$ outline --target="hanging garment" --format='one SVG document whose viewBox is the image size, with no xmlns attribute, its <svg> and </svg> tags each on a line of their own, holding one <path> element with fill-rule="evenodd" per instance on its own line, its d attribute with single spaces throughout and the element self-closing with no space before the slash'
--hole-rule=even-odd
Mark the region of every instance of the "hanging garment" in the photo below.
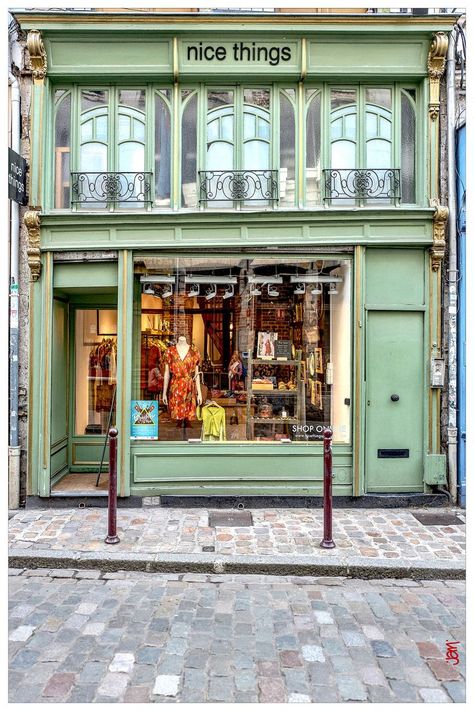
<svg viewBox="0 0 474 711">
<path fill-rule="evenodd" d="M 203 423 L 202 428 L 201 439 L 204 441 L 226 441 L 226 422 L 225 409 L 214 402 L 201 408 L 200 417 L 198 411 L 198 419 L 201 419 Z"/>
<path fill-rule="evenodd" d="M 171 418 L 177 420 L 191 420 L 196 419 L 196 405 L 195 384 L 194 379 L 196 368 L 200 361 L 200 355 L 197 349 L 191 345 L 183 360 L 177 350 L 176 346 L 170 346 L 164 355 L 164 362 L 169 366 L 171 378 L 168 391 L 168 409 Z"/>
</svg>

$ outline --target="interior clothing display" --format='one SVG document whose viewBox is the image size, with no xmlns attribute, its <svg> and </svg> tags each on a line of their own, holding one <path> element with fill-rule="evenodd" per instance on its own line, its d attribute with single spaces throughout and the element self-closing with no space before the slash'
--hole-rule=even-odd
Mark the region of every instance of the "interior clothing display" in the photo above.
<svg viewBox="0 0 474 711">
<path fill-rule="evenodd" d="M 153 392 L 158 392 L 158 390 L 153 390 L 150 386 L 150 374 L 156 367 L 163 377 L 164 371 L 164 364 L 163 360 L 164 354 L 170 345 L 170 342 L 152 334 L 142 333 L 141 352 L 141 380 L 140 385 L 143 390 L 149 389 Z"/>
<path fill-rule="evenodd" d="M 194 346 L 190 346 L 188 351 L 184 358 L 181 358 L 175 345 L 173 345 L 164 353 L 164 362 L 169 367 L 171 378 L 167 394 L 168 402 L 168 410 L 171 418 L 177 420 L 192 420 L 196 419 L 196 394 L 195 379 L 196 367 L 200 362 L 201 358 L 199 352 Z"/>
<path fill-rule="evenodd" d="M 200 413 L 198 410 L 198 419 L 203 421 L 201 439 L 204 441 L 226 441 L 226 416 L 225 409 L 216 403 L 212 402 L 200 408 Z"/>
<path fill-rule="evenodd" d="M 107 338 L 92 347 L 89 353 L 88 373 L 89 391 L 89 411 L 106 412 L 110 410 L 116 377 L 116 341 L 110 338 Z"/>
<path fill-rule="evenodd" d="M 153 393 L 157 393 L 161 391 L 163 387 L 164 377 L 157 366 L 149 371 L 148 376 L 148 383 L 147 390 Z"/>
</svg>

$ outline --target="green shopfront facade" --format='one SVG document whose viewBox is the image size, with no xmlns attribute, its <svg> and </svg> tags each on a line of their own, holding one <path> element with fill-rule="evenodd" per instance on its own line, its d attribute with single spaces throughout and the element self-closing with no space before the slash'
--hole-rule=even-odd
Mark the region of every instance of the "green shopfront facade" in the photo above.
<svg viewBox="0 0 474 711">
<path fill-rule="evenodd" d="M 334 495 L 360 496 L 366 493 L 428 493 L 447 480 L 440 442 L 440 391 L 432 377 L 432 359 L 441 357 L 440 264 L 443 256 L 446 210 L 438 204 L 439 86 L 451 23 L 447 17 L 394 18 L 379 16 L 255 17 L 244 25 L 236 17 L 175 15 L 30 14 L 16 15 L 26 32 L 34 72 L 29 208 L 25 218 L 31 274 L 28 494 L 49 497 L 73 474 L 76 481 L 98 471 L 110 411 L 119 431 L 118 474 L 120 495 L 320 495 L 322 491 L 322 428 L 333 427 Z M 200 391 L 204 411 L 218 413 L 216 430 L 198 418 L 193 403 L 177 410 L 176 343 L 181 336 L 196 358 L 185 374 L 192 400 Z M 150 440 L 137 434 L 135 411 L 159 422 Z"/>
</svg>

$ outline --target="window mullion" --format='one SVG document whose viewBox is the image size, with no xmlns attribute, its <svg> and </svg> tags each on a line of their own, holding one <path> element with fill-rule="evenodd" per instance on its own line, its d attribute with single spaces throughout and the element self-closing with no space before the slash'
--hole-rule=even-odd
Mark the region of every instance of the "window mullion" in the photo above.
<svg viewBox="0 0 474 711">
<path fill-rule="evenodd" d="M 244 167 L 243 157 L 244 153 L 243 138 L 244 134 L 243 130 L 244 114 L 244 102 L 243 97 L 244 89 L 242 85 L 236 85 L 234 89 L 234 155 L 233 166 L 234 170 L 242 170 Z"/>
</svg>

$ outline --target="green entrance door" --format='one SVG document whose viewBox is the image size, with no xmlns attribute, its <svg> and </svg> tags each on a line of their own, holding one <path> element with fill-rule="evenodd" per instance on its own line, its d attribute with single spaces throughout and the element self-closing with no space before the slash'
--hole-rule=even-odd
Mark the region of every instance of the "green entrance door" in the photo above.
<svg viewBox="0 0 474 711">
<path fill-rule="evenodd" d="M 366 411 L 366 472 L 368 492 L 404 491 L 409 492 L 423 491 L 423 312 L 407 311 L 368 311 L 366 355 L 367 406 Z"/>
</svg>

